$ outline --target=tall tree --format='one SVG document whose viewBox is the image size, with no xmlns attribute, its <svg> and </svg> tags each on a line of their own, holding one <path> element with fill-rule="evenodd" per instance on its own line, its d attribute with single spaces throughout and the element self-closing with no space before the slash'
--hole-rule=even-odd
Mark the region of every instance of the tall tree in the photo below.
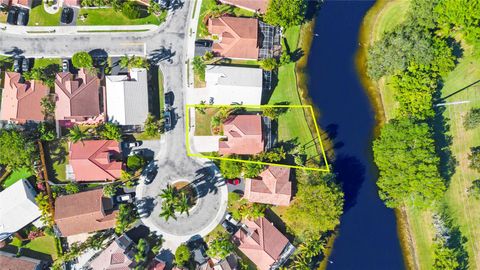
<svg viewBox="0 0 480 270">
<path fill-rule="evenodd" d="M 32 164 L 32 159 L 34 156 L 35 148 L 33 144 L 25 135 L 20 132 L 16 130 L 0 130 L 0 164 L 6 165 L 9 169 L 13 169 L 22 167 L 26 167 L 31 168 Z"/>
<path fill-rule="evenodd" d="M 208 245 L 207 255 L 214 258 L 219 259 L 224 259 L 230 254 L 234 251 L 234 247 L 233 243 L 229 240 L 227 236 L 223 235 L 221 235 L 211 241 Z"/>
<path fill-rule="evenodd" d="M 270 24 L 280 26 L 286 28 L 293 26 L 302 24 L 305 19 L 305 16 L 307 8 L 307 1 L 303 0 L 270 0 L 266 13 L 264 17 L 265 21 Z"/>
<path fill-rule="evenodd" d="M 91 55 L 87 52 L 83 51 L 75 53 L 72 57 L 72 63 L 74 67 L 79 68 L 89 68 L 93 67 L 93 59 Z"/>
<path fill-rule="evenodd" d="M 191 257 L 191 253 L 189 249 L 186 244 L 182 244 L 176 249 L 175 254 L 175 261 L 177 265 L 181 266 L 185 266 L 189 261 Z"/>
<path fill-rule="evenodd" d="M 393 120 L 385 125 L 381 130 L 379 138 L 374 141 L 373 149 L 375 162 L 379 170 L 380 176 L 377 182 L 381 199 L 385 202 L 386 206 L 392 208 L 396 208 L 406 204 L 406 205 L 418 207 L 425 207 L 430 205 L 437 201 L 442 197 L 446 187 L 439 173 L 439 159 L 436 154 L 435 149 L 435 143 L 432 137 L 431 131 L 428 125 L 424 123 L 416 123 L 408 119 Z"/>
</svg>

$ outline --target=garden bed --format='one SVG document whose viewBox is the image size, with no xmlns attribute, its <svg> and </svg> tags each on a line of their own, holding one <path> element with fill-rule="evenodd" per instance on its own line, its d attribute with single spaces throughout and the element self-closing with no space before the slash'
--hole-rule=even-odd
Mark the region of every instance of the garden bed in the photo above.
<svg viewBox="0 0 480 270">
<path fill-rule="evenodd" d="M 190 208 L 191 208 L 196 205 L 198 195 L 195 188 L 187 181 L 179 181 L 172 184 L 172 186 L 181 194 L 185 194 L 189 200 Z"/>
</svg>

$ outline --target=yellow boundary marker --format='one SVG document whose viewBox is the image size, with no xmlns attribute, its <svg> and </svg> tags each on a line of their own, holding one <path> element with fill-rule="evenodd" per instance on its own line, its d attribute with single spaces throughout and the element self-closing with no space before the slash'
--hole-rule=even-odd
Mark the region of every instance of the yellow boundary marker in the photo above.
<svg viewBox="0 0 480 270">
<path fill-rule="evenodd" d="M 317 171 L 330 172 L 330 169 L 326 155 L 323 144 L 321 139 L 318 125 L 314 115 L 313 107 L 310 105 L 213 105 L 191 104 L 187 104 L 185 112 L 186 112 L 185 122 L 186 128 L 186 134 L 185 139 L 186 141 L 187 155 L 193 157 L 210 158 L 208 159 L 225 160 L 246 163 L 280 166 L 297 169 L 310 170 Z M 247 160 L 237 159 L 225 157 L 220 157 L 208 156 L 201 154 L 191 153 L 190 150 L 189 134 L 190 132 L 190 114 L 189 109 L 194 108 L 225 108 L 223 107 L 232 108 L 256 108 L 260 109 L 265 108 L 300 108 L 309 110 L 312 116 L 315 127 L 315 130 L 321 147 L 323 159 L 326 167 L 325 169 L 321 168 L 304 167 L 300 166 L 266 162 Z"/>
</svg>

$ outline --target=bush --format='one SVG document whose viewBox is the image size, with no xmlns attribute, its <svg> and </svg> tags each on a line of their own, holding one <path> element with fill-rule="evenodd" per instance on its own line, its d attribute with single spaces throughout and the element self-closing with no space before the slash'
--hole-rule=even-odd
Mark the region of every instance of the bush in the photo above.
<svg viewBox="0 0 480 270">
<path fill-rule="evenodd" d="M 141 156 L 137 155 L 132 155 L 134 156 L 129 156 L 127 160 L 127 167 L 131 170 L 136 171 L 140 169 L 144 166 L 145 162 L 143 158 Z"/>
<path fill-rule="evenodd" d="M 179 246 L 175 252 L 175 262 L 176 262 L 178 266 L 183 266 L 188 262 L 189 262 L 191 255 L 189 248 L 184 244 L 183 244 Z"/>
<path fill-rule="evenodd" d="M 472 186 L 469 188 L 468 189 L 468 195 L 471 197 L 478 199 L 480 199 L 480 180 L 475 180 L 472 182 Z"/>
<path fill-rule="evenodd" d="M 468 156 L 468 158 L 470 162 L 469 166 L 470 168 L 475 170 L 478 172 L 480 172 L 480 146 L 476 146 L 478 147 L 473 147 L 469 150 L 471 150 L 471 152 Z"/>
<path fill-rule="evenodd" d="M 278 66 L 278 61 L 274 58 L 269 58 L 262 60 L 260 63 L 261 68 L 267 71 L 271 71 L 277 68 Z"/>
<path fill-rule="evenodd" d="M 72 63 L 74 67 L 79 68 L 88 68 L 93 67 L 93 60 L 91 56 L 88 52 L 76 52 L 72 57 Z"/>
<path fill-rule="evenodd" d="M 136 19 L 140 18 L 141 14 L 141 11 L 139 6 L 133 2 L 129 1 L 130 2 L 125 2 L 122 7 L 122 12 L 127 18 L 132 19 Z"/>
<path fill-rule="evenodd" d="M 463 124 L 465 129 L 468 130 L 474 129 L 480 125 L 480 108 L 472 108 L 467 114 L 465 117 Z"/>
</svg>

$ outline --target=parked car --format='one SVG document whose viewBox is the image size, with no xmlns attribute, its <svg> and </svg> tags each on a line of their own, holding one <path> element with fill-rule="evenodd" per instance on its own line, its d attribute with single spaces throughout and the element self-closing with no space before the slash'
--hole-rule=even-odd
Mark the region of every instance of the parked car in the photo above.
<svg viewBox="0 0 480 270">
<path fill-rule="evenodd" d="M 230 234 L 234 234 L 238 229 L 237 227 L 228 221 L 226 220 L 224 220 L 221 224 L 224 229 Z"/>
<path fill-rule="evenodd" d="M 20 9 L 18 15 L 17 21 L 17 25 L 19 25 L 26 26 L 28 23 L 28 10 L 26 9 Z"/>
<path fill-rule="evenodd" d="M 69 72 L 69 61 L 65 59 L 62 61 L 62 71 L 65 72 Z"/>
<path fill-rule="evenodd" d="M 171 91 L 169 91 L 164 94 L 165 98 L 164 101 L 165 105 L 165 108 L 169 108 L 169 107 L 173 106 L 174 97 L 174 93 Z"/>
<path fill-rule="evenodd" d="M 172 115 L 171 111 L 167 109 L 167 110 L 164 111 L 164 117 L 165 123 L 164 121 L 165 125 L 164 123 L 165 131 L 166 131 L 170 130 L 172 127 Z"/>
<path fill-rule="evenodd" d="M 239 185 L 241 181 L 239 178 L 234 178 L 236 179 L 227 179 L 227 183 L 233 185 Z"/>
<path fill-rule="evenodd" d="M 240 225 L 239 224 L 239 221 L 235 220 L 231 214 L 232 213 L 227 213 L 225 217 L 225 219 L 231 223 L 232 224 L 236 226 Z"/>
<path fill-rule="evenodd" d="M 13 25 L 17 24 L 18 13 L 18 9 L 14 7 L 12 7 L 8 12 L 7 19 L 7 23 Z"/>
<path fill-rule="evenodd" d="M 69 7 L 64 7 L 61 14 L 61 23 L 65 24 L 69 24 L 73 21 L 73 17 L 74 13 L 73 9 Z"/>
<path fill-rule="evenodd" d="M 30 60 L 27 58 L 23 58 L 22 63 L 22 72 L 27 72 L 29 70 L 30 66 Z"/>
<path fill-rule="evenodd" d="M 213 43 L 213 41 L 209 40 L 196 40 L 195 42 L 195 46 L 199 47 L 203 47 L 208 48 L 212 47 Z"/>
<path fill-rule="evenodd" d="M 133 198 L 132 194 L 122 194 L 124 195 L 120 195 L 116 196 L 116 199 L 117 203 L 121 203 L 130 202 L 134 199 Z"/>
<path fill-rule="evenodd" d="M 19 72 L 20 70 L 20 66 L 21 58 L 17 57 L 15 59 L 14 57 L 13 68 L 14 72 Z"/>
<path fill-rule="evenodd" d="M 133 142 L 125 142 L 126 147 L 130 148 L 134 147 L 138 147 L 142 145 L 143 142 L 141 141 L 135 141 Z"/>
</svg>

